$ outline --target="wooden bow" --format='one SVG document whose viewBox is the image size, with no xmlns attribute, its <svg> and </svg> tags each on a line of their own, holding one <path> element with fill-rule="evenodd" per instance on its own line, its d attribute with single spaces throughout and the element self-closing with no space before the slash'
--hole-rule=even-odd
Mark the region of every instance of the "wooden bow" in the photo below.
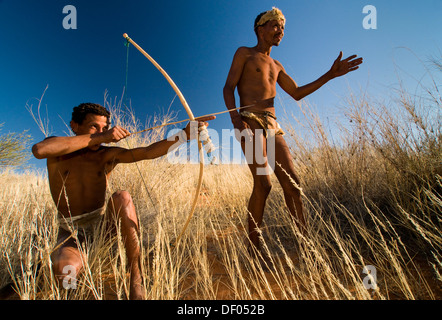
<svg viewBox="0 0 442 320">
<path fill-rule="evenodd" d="M 123 37 L 129 42 L 137 49 L 159 70 L 169 83 L 179 98 L 191 121 L 195 121 L 195 118 L 188 104 L 183 95 L 177 86 L 171 78 L 161 66 L 146 52 L 125 33 L 124 32 Z M 190 212 L 183 228 L 181 232 L 175 242 L 174 247 L 178 243 L 187 228 L 195 210 L 202 184 L 203 173 L 204 169 L 204 151 L 200 139 L 197 139 L 198 147 L 199 151 L 200 165 L 200 169 L 197 186 L 194 198 L 192 203 Z"/>
</svg>

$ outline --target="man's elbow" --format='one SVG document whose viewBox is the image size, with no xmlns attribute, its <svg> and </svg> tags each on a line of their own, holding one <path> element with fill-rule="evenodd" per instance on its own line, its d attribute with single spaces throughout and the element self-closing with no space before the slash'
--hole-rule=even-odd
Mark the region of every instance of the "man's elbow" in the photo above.
<svg viewBox="0 0 442 320">
<path fill-rule="evenodd" d="M 227 82 L 223 88 L 223 92 L 224 96 L 231 94 L 233 94 L 235 89 L 235 88 L 236 87 L 229 84 Z"/>
<path fill-rule="evenodd" d="M 226 84 L 223 88 L 223 96 L 226 97 L 227 93 L 228 95 L 229 89 L 227 85 Z"/>
<path fill-rule="evenodd" d="M 46 158 L 44 154 L 40 145 L 38 144 L 36 144 L 32 146 L 32 152 L 35 158 L 39 159 L 43 159 Z"/>
<path fill-rule="evenodd" d="M 306 93 L 302 90 L 298 89 L 300 88 L 298 87 L 290 93 L 290 96 L 297 101 L 299 101 L 303 99 L 306 95 Z"/>
<path fill-rule="evenodd" d="M 298 94 L 293 94 L 291 95 L 294 100 L 299 101 L 303 99 L 304 97 Z"/>
<path fill-rule="evenodd" d="M 293 87 L 292 87 L 284 89 L 286 93 L 290 96 L 295 100 L 298 101 L 304 98 L 305 97 L 303 94 L 302 90 L 299 89 L 299 87 L 295 86 Z"/>
</svg>

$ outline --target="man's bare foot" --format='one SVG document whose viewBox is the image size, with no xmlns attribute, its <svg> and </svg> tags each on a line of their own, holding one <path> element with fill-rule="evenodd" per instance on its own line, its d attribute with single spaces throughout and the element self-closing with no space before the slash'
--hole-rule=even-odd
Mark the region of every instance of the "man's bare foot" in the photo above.
<svg viewBox="0 0 442 320">
<path fill-rule="evenodd" d="M 145 294 L 144 287 L 140 285 L 136 285 L 136 286 L 131 287 L 129 300 L 145 300 Z"/>
<path fill-rule="evenodd" d="M 130 288 L 130 294 L 129 299 L 132 300 L 144 300 L 146 299 L 144 285 L 143 287 L 143 282 L 141 276 L 137 276 L 135 277 L 131 277 Z"/>
</svg>

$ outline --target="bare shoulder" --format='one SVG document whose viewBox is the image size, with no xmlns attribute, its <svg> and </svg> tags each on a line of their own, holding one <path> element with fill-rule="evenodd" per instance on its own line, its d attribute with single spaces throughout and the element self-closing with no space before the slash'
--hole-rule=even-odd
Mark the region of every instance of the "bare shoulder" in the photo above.
<svg viewBox="0 0 442 320">
<path fill-rule="evenodd" d="M 239 47 L 236 52 L 238 54 L 246 54 L 251 53 L 249 52 L 253 49 L 249 47 L 241 46 L 243 47 Z"/>
<path fill-rule="evenodd" d="M 124 148 L 115 146 L 102 146 L 101 145 L 100 150 L 102 152 L 103 160 L 106 162 L 119 162 L 118 158 L 119 158 L 120 155 L 124 153 L 129 152 L 129 149 Z"/>
<path fill-rule="evenodd" d="M 249 47 L 245 47 L 243 46 L 238 48 L 235 54 L 235 58 L 246 58 L 253 54 L 253 49 Z"/>
<path fill-rule="evenodd" d="M 278 82 L 283 78 L 286 76 L 288 76 L 286 71 L 285 70 L 283 66 L 278 60 L 274 59 L 273 60 L 277 70 L 276 71 L 278 75 Z"/>
<path fill-rule="evenodd" d="M 276 66 L 278 66 L 281 70 L 285 70 L 284 69 L 283 65 L 278 61 L 279 60 L 273 59 L 274 62 Z"/>
</svg>

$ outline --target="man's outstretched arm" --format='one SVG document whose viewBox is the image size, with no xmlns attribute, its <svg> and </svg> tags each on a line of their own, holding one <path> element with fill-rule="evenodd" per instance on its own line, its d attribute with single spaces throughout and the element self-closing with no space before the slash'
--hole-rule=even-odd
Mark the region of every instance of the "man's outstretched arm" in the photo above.
<svg viewBox="0 0 442 320">
<path fill-rule="evenodd" d="M 180 138 L 179 135 L 175 135 L 172 139 L 168 138 L 154 143 L 146 147 L 140 147 L 132 149 L 114 148 L 115 152 L 112 156 L 114 162 L 119 163 L 131 163 L 144 160 L 154 159 L 163 156 L 177 148 L 179 145 L 178 143 L 181 139 L 186 141 L 190 138 L 196 138 L 196 135 L 190 133 L 190 123 L 183 130 L 186 137 L 184 138 Z M 207 127 L 209 125 L 206 121 L 214 120 L 217 117 L 213 116 L 209 116 L 205 117 L 199 118 L 198 123 L 199 128 L 203 125 Z"/>
<path fill-rule="evenodd" d="M 84 148 L 105 143 L 116 142 L 130 135 L 128 131 L 123 128 L 117 126 L 104 132 L 92 134 L 88 134 L 66 137 L 50 137 L 32 146 L 32 152 L 37 159 L 41 159 L 60 156 L 74 152 Z"/>
<path fill-rule="evenodd" d="M 353 55 L 341 61 L 342 55 L 342 50 L 339 55 L 328 72 L 316 80 L 306 85 L 299 87 L 293 79 L 289 76 L 280 64 L 281 70 L 278 77 L 278 83 L 282 89 L 286 92 L 296 100 L 300 100 L 305 97 L 317 90 L 329 81 L 337 77 L 342 76 L 350 72 L 358 69 L 360 64 L 364 61 L 362 58 L 355 58 L 358 56 Z"/>
</svg>

